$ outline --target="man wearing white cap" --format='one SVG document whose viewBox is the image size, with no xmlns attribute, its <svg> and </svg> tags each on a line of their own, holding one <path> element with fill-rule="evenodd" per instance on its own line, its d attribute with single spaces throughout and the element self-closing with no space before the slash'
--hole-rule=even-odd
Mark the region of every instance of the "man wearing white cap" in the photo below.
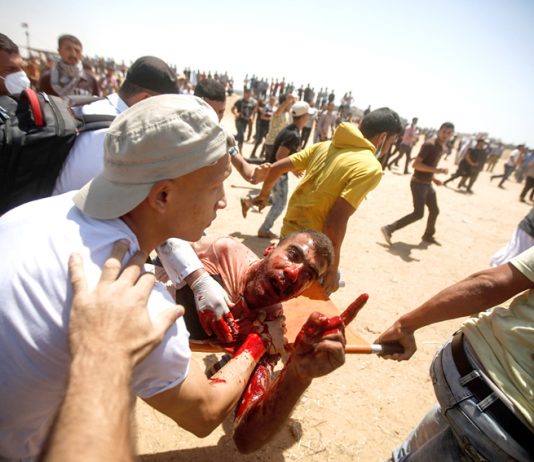
<svg viewBox="0 0 534 462">
<path fill-rule="evenodd" d="M 291 111 L 293 122 L 282 130 L 276 138 L 272 150 L 266 160 L 271 163 L 281 160 L 298 151 L 301 143 L 301 133 L 309 118 L 309 114 L 313 113 L 308 103 L 302 101 L 298 101 L 292 106 Z M 272 202 L 271 207 L 263 223 L 258 230 L 258 237 L 265 238 L 277 238 L 278 236 L 271 231 L 271 229 L 275 221 L 282 213 L 287 203 L 288 189 L 288 180 L 287 173 L 283 173 L 277 180 L 272 189 Z M 242 198 L 241 201 L 243 216 L 245 217 L 248 210 L 252 205 L 252 201 L 248 198 Z"/>
<path fill-rule="evenodd" d="M 0 338 L 0 459 L 33 459 L 39 456 L 66 389 L 70 359 L 67 334 L 72 295 L 67 266 L 70 254 L 74 252 L 82 256 L 89 289 L 99 281 L 102 266 L 116 241 L 121 239 L 129 242 L 128 258 L 138 250 L 148 253 L 164 240 L 174 236 L 193 241 L 198 240 L 214 218 L 218 209 L 225 207 L 223 180 L 231 173 L 225 133 L 219 125 L 214 111 L 199 98 L 177 95 L 161 95 L 141 101 L 117 117 L 109 129 L 105 142 L 104 170 L 80 190 L 29 203 L 12 210 L 0 218 L 0 247 L 3 269 L 0 273 L 0 324 L 3 329 Z M 259 336 L 253 333 L 245 342 L 245 348 L 220 371 L 213 382 L 208 381 L 190 357 L 187 329 L 181 317 L 166 334 L 160 346 L 134 369 L 132 387 L 137 395 L 172 418 L 181 426 L 199 436 L 207 435 L 225 418 L 240 397 L 246 381 L 228 379 L 250 375 L 265 346 Z M 156 284 L 149 298 L 148 309 L 153 318 L 175 304 L 163 287 Z M 104 360 L 101 367 L 116 367 Z"/>
</svg>

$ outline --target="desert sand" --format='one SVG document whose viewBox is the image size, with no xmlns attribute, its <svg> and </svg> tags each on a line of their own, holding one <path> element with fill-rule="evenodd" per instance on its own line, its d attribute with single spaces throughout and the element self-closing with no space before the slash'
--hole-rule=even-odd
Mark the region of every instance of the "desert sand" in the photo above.
<svg viewBox="0 0 534 462">
<path fill-rule="evenodd" d="M 428 371 L 433 356 L 439 347 L 461 325 L 462 319 L 457 319 L 427 327 L 417 332 L 418 351 L 410 361 L 399 363 L 368 355 L 347 355 L 346 363 L 332 374 L 314 381 L 297 406 L 291 418 L 271 443 L 255 453 L 247 456 L 239 454 L 232 441 L 232 417 L 228 419 L 207 438 L 200 439 L 176 426 L 171 420 L 137 400 L 135 420 L 138 452 L 144 461 L 162 462 L 171 461 L 233 461 L 384 461 L 436 401 Z M 379 228 L 412 211 L 409 177 L 398 170 L 386 172 L 380 185 L 371 192 L 350 220 L 342 252 L 340 269 L 346 285 L 330 297 L 341 310 L 363 292 L 368 292 L 370 299 L 353 324 L 356 331 L 371 342 L 402 313 L 414 308 L 441 289 L 489 265 L 489 257 L 508 241 L 520 220 L 529 212 L 531 206 L 517 201 L 522 185 L 510 178 L 505 185 L 505 190 L 497 188 L 497 181 L 491 183 L 487 172 L 481 172 L 472 195 L 458 192 L 453 188 L 436 187 L 440 209 L 436 238 L 443 245 L 423 245 L 420 240 L 426 221 L 420 221 L 395 233 L 391 248 L 384 241 Z M 220 213 L 206 234 L 228 234 L 242 241 L 259 255 L 270 241 L 255 237 L 264 215 L 250 210 L 247 220 L 242 218 L 239 197 L 259 189 L 243 180 L 235 170 L 226 182 L 227 207 Z M 233 133 L 233 119 L 230 112 L 231 98 L 223 124 Z M 195 353 L 193 358 L 201 365 L 213 360 L 212 356 Z M 439 166 L 455 170 L 454 153 Z M 494 170 L 499 174 L 503 171 L 502 158 Z M 252 144 L 245 143 L 245 157 L 252 150 Z M 290 177 L 291 190 L 297 183 L 297 178 Z M 273 229 L 279 233 L 280 218 Z M 449 175 L 438 175 L 445 180 Z"/>
</svg>

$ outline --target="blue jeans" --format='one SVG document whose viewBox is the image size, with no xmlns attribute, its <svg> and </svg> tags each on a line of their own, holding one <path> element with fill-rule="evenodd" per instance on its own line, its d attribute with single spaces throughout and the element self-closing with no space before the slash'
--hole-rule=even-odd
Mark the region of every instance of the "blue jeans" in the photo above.
<svg viewBox="0 0 534 462">
<path fill-rule="evenodd" d="M 449 340 L 434 358 L 430 372 L 438 402 L 423 419 L 400 446 L 393 451 L 391 461 L 438 461 L 442 462 L 485 461 L 506 461 L 511 460 L 526 461 L 533 460 L 522 447 L 518 445 L 490 414 L 480 409 L 478 400 L 472 395 L 471 391 L 460 383 L 460 376 L 453 359 Z M 470 358 L 469 348 L 466 353 Z"/>
<path fill-rule="evenodd" d="M 262 233 L 268 233 L 271 229 L 275 221 L 283 212 L 287 202 L 288 190 L 288 179 L 287 174 L 283 174 L 276 182 L 272 188 L 271 195 L 272 205 L 264 221 L 259 230 Z"/>
</svg>

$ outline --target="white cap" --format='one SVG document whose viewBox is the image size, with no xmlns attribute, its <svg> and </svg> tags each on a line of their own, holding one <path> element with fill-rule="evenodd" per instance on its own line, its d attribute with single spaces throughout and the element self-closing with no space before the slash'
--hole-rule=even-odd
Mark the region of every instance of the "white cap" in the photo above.
<svg viewBox="0 0 534 462">
<path fill-rule="evenodd" d="M 133 209 L 145 199 L 155 183 L 162 180 L 180 177 L 206 166 L 213 164 L 226 154 L 227 136 L 219 124 L 214 110 L 201 99 L 193 96 L 168 94 L 148 98 L 134 105 L 118 116 L 110 126 L 104 142 L 104 166 L 102 172 L 85 185 L 72 199 L 78 208 L 88 215 L 100 219 L 110 219 L 120 217 Z"/>
<path fill-rule="evenodd" d="M 294 117 L 298 117 L 307 114 L 313 114 L 313 112 L 310 107 L 308 103 L 303 101 L 298 101 L 292 106 L 291 111 L 291 112 Z"/>
</svg>

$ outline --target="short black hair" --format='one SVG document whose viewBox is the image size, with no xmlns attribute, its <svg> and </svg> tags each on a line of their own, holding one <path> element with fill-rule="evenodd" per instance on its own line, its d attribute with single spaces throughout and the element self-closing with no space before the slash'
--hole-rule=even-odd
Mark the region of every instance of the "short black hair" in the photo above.
<svg viewBox="0 0 534 462">
<path fill-rule="evenodd" d="M 0 50 L 7 52 L 9 54 L 20 54 L 19 49 L 17 45 L 7 36 L 1 33 L 0 34 Z"/>
<path fill-rule="evenodd" d="M 194 91 L 194 95 L 200 98 L 203 98 L 211 100 L 225 102 L 226 100 L 226 95 L 224 87 L 220 82 L 214 79 L 204 79 L 199 82 L 196 86 Z"/>
<path fill-rule="evenodd" d="M 331 266 L 334 258 L 334 249 L 331 240 L 323 233 L 315 230 L 309 229 L 305 229 L 305 230 L 294 232 L 284 237 L 279 241 L 278 245 L 282 244 L 285 241 L 294 237 L 299 234 L 306 234 L 312 238 L 314 250 L 316 254 L 324 259 L 327 263 L 327 268 Z"/>
<path fill-rule="evenodd" d="M 369 140 L 381 133 L 386 131 L 389 135 L 396 134 L 400 134 L 402 131 L 402 124 L 399 115 L 394 111 L 387 107 L 383 107 L 369 112 L 363 119 L 360 125 L 360 129 L 365 138 Z"/>
<path fill-rule="evenodd" d="M 278 103 L 279 105 L 283 104 L 286 100 L 287 98 L 287 94 L 280 94 L 278 98 Z"/>
<path fill-rule="evenodd" d="M 66 41 L 70 41 L 74 43 L 83 48 L 81 41 L 76 37 L 72 35 L 68 34 L 62 34 L 58 39 L 58 48 L 60 48 L 61 47 L 63 42 Z"/>
<path fill-rule="evenodd" d="M 454 124 L 450 122 L 445 122 L 440 126 L 439 130 L 444 129 L 450 129 L 454 130 L 455 128 Z"/>
</svg>

